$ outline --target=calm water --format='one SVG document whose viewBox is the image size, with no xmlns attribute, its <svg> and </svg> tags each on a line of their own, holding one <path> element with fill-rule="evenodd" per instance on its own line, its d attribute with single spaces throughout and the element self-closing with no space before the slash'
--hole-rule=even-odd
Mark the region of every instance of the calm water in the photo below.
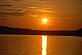
<svg viewBox="0 0 82 55">
<path fill-rule="evenodd" d="M 82 37 L 70 36 L 51 36 L 37 35 L 0 35 L 0 55 L 82 55 Z"/>
</svg>

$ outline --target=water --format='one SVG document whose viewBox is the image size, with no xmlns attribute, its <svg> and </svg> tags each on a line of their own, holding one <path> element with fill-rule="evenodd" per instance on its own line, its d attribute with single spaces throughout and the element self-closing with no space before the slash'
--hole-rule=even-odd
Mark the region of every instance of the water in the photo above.
<svg viewBox="0 0 82 55">
<path fill-rule="evenodd" d="M 55 35 L 51 36 L 47 35 L 49 36 L 45 35 L 46 36 L 42 35 L 0 35 L 0 55 L 81 55 L 82 53 L 82 37 L 70 36 L 53 36 Z"/>
</svg>

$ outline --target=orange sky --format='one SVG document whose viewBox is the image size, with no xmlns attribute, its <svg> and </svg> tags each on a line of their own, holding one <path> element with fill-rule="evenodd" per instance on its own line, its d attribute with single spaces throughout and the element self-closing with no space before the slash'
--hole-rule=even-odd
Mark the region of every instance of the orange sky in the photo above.
<svg viewBox="0 0 82 55">
<path fill-rule="evenodd" d="M 82 6 L 79 0 L 56 0 L 58 1 L 54 0 L 46 0 L 48 1 L 44 0 L 9 0 L 5 1 L 7 0 L 3 0 L 1 1 L 0 2 L 0 26 L 8 26 L 22 28 L 36 29 L 37 31 L 37 29 L 40 30 L 71 30 L 69 29 L 73 30 L 77 29 L 82 28 L 82 23 L 81 14 L 80 10 L 81 11 Z M 46 24 L 42 24 L 41 21 L 42 18 L 48 18 L 48 23 Z"/>
</svg>

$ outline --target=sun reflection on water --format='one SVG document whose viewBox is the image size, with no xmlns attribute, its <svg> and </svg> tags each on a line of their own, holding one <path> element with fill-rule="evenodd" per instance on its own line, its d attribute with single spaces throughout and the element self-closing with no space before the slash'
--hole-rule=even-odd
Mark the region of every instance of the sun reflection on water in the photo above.
<svg viewBox="0 0 82 55">
<path fill-rule="evenodd" d="M 42 55 L 47 55 L 47 35 L 42 35 Z"/>
</svg>

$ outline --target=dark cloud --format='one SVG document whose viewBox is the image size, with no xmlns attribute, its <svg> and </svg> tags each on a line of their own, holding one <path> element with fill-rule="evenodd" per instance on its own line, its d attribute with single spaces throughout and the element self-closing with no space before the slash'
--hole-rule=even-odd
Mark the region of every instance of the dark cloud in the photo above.
<svg viewBox="0 0 82 55">
<path fill-rule="evenodd" d="M 0 7 L 12 6 L 14 5 L 8 4 L 2 4 L 4 5 L 0 5 Z"/>
<path fill-rule="evenodd" d="M 0 12 L 0 17 L 12 16 L 24 16 L 25 13 L 23 12 Z"/>
<path fill-rule="evenodd" d="M 19 2 L 24 2 L 24 0 L 13 0 Z"/>
</svg>

